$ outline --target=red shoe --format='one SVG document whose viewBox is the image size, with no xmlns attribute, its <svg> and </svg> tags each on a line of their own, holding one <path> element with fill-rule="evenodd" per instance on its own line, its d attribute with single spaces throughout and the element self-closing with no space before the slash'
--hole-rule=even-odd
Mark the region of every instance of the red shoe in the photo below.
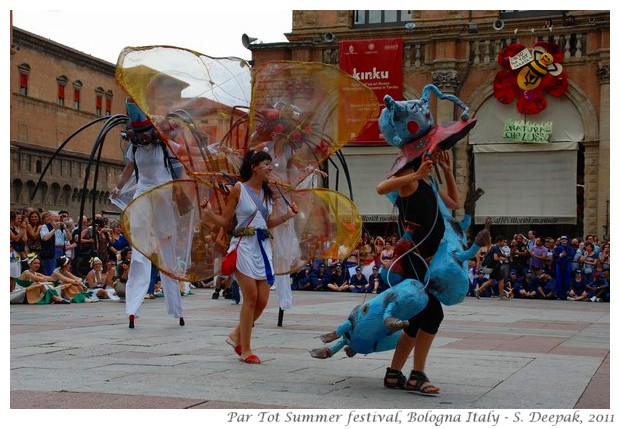
<svg viewBox="0 0 620 429">
<path fill-rule="evenodd" d="M 240 357 L 239 361 L 249 364 L 261 364 L 262 362 L 259 357 L 253 354 L 251 355 L 250 355 L 244 359 Z"/>
<path fill-rule="evenodd" d="M 135 325 L 134 324 L 135 317 L 132 313 L 130 316 L 129 314 L 129 328 L 134 328 Z"/>
<path fill-rule="evenodd" d="M 234 350 L 237 355 L 241 355 L 242 349 L 240 344 L 235 344 L 235 343 L 231 337 L 227 337 L 226 339 L 226 343 L 230 345 Z"/>
</svg>

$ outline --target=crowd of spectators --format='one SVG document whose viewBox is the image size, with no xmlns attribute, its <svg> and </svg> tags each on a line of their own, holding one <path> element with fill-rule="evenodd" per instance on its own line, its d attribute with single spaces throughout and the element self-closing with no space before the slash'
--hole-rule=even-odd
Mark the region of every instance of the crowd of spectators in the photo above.
<svg viewBox="0 0 620 429">
<path fill-rule="evenodd" d="M 67 211 L 47 211 L 26 208 L 19 211 L 10 211 L 10 277 L 11 303 L 47 303 L 92 302 L 104 299 L 119 300 L 124 297 L 128 269 L 131 262 L 131 248 L 118 220 L 109 220 L 98 213 L 93 220 L 84 216 L 80 229 Z M 526 235 L 516 234 L 508 241 L 502 236 L 495 236 L 492 245 L 482 248 L 469 263 L 470 286 L 468 295 L 477 298 L 486 297 L 534 299 L 555 299 L 577 301 L 610 302 L 610 242 L 600 242 L 597 235 L 588 235 L 583 239 L 576 237 L 539 237 L 533 229 Z M 379 294 L 390 287 L 382 278 L 379 271 L 388 269 L 394 257 L 393 249 L 398 239 L 396 235 L 371 237 L 364 231 L 361 242 L 346 259 L 336 260 L 314 257 L 310 240 L 303 257 L 310 262 L 299 272 L 291 274 L 291 286 L 293 290 L 362 293 Z M 239 303 L 240 297 L 234 286 L 215 278 L 199 282 L 195 287 L 214 287 L 214 300 L 223 290 L 223 296 Z M 155 268 L 147 299 L 163 296 L 157 280 L 158 274 Z M 179 283 L 183 294 L 191 294 L 190 285 Z M 30 302 L 26 292 L 29 287 L 32 291 Z M 74 279 L 79 278 L 81 287 Z"/>
<path fill-rule="evenodd" d="M 555 299 L 575 301 L 610 302 L 610 242 L 600 243 L 597 235 L 589 235 L 582 239 L 578 237 L 539 237 L 533 229 L 526 235 L 516 234 L 508 241 L 502 236 L 496 236 L 492 245 L 481 248 L 475 257 L 469 261 L 470 288 L 467 296 L 478 297 L 497 297 L 501 299 L 521 298 L 526 299 Z M 345 260 L 335 260 L 312 258 L 305 268 L 291 275 L 292 290 L 364 293 L 380 293 L 389 288 L 379 273 L 389 267 L 393 258 L 393 249 L 398 237 L 391 235 L 387 240 L 380 236 L 372 237 L 365 233 L 358 247 Z"/>
<path fill-rule="evenodd" d="M 610 302 L 610 242 L 600 242 L 597 235 L 587 235 L 583 240 L 578 237 L 538 237 L 535 230 L 529 230 L 527 238 L 522 234 L 515 234 L 509 242 L 502 236 L 496 236 L 492 246 L 482 248 L 476 257 L 470 261 L 470 289 L 468 295 L 478 298 L 496 296 L 501 299 L 513 298 L 603 302 Z"/>
<path fill-rule="evenodd" d="M 131 263 L 131 247 L 123 232 L 121 223 L 117 220 L 110 220 L 100 214 L 96 214 L 94 220 L 84 216 L 81 221 L 81 229 L 67 211 L 47 211 L 28 207 L 21 210 L 10 212 L 10 281 L 11 303 L 27 303 L 31 304 L 96 302 L 101 300 L 120 301 L 124 298 L 128 271 Z M 163 295 L 158 283 L 158 273 L 154 269 L 151 289 L 145 298 L 150 299 Z M 191 294 L 190 285 L 179 281 L 182 295 Z"/>
</svg>

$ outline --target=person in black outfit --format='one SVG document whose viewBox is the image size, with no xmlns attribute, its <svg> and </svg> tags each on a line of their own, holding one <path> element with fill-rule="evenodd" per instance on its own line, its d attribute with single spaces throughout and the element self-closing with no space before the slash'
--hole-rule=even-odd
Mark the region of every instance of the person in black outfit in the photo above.
<svg viewBox="0 0 620 429">
<path fill-rule="evenodd" d="M 393 176 L 381 182 L 377 187 L 377 192 L 383 195 L 397 191 L 396 205 L 399 213 L 399 221 L 404 232 L 403 237 L 396 245 L 394 259 L 404 253 L 407 249 L 419 244 L 416 251 L 422 258 L 409 254 L 401 259 L 392 269 L 408 278 L 413 278 L 424 282 L 427 266 L 435 253 L 444 234 L 445 227 L 438 208 L 437 197 L 431 182 L 431 175 L 434 164 L 438 164 L 444 175 L 446 190 L 440 189 L 439 194 L 448 209 L 457 209 L 461 207 L 451 163 L 447 152 L 436 149 L 432 156 L 420 156 L 416 158 Z M 403 329 L 396 347 L 390 366 L 387 370 L 384 382 L 385 387 L 403 389 L 426 395 L 437 395 L 440 389 L 430 383 L 424 372 L 429 351 L 443 317 L 443 311 L 440 303 L 433 294 L 429 294 L 429 301 L 425 309 L 409 320 L 409 326 Z M 413 349 L 413 369 L 408 380 L 401 371 Z"/>
</svg>

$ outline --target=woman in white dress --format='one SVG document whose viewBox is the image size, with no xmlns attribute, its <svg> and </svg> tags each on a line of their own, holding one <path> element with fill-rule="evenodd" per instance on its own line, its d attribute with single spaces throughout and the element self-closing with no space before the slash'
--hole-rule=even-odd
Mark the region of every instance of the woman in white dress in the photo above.
<svg viewBox="0 0 620 429">
<path fill-rule="evenodd" d="M 269 240 L 270 235 L 268 229 L 277 227 L 296 215 L 297 207 L 293 202 L 284 215 L 272 214 L 273 197 L 267 181 L 273 171 L 271 155 L 264 151 L 249 151 L 244 157 L 240 172 L 243 182 L 236 183 L 231 190 L 222 214 L 218 215 L 207 207 L 207 200 L 201 203 L 206 217 L 227 230 L 231 228 L 234 214 L 237 220 L 228 252 L 237 249 L 236 267 L 233 275 L 241 289 L 243 297 L 238 324 L 225 341 L 231 345 L 239 356 L 240 361 L 250 364 L 260 364 L 262 360 L 252 352 L 251 337 L 253 324 L 259 318 L 267 304 L 269 296 L 269 286 L 274 282 L 271 244 Z"/>
</svg>

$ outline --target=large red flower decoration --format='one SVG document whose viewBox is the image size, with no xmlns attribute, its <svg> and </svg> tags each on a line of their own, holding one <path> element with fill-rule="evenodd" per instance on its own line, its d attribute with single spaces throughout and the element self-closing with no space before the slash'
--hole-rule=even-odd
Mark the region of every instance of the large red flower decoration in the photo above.
<svg viewBox="0 0 620 429">
<path fill-rule="evenodd" d="M 545 109 L 547 103 L 544 93 L 546 92 L 553 96 L 558 97 L 564 94 L 568 87 L 568 77 L 561 64 L 564 56 L 560 46 L 554 43 L 541 41 L 536 43 L 531 52 L 522 44 L 512 44 L 503 49 L 498 55 L 497 61 L 502 68 L 496 75 L 494 81 L 494 94 L 497 100 L 504 104 L 511 104 L 517 96 L 517 110 L 523 114 L 537 114 Z"/>
</svg>

